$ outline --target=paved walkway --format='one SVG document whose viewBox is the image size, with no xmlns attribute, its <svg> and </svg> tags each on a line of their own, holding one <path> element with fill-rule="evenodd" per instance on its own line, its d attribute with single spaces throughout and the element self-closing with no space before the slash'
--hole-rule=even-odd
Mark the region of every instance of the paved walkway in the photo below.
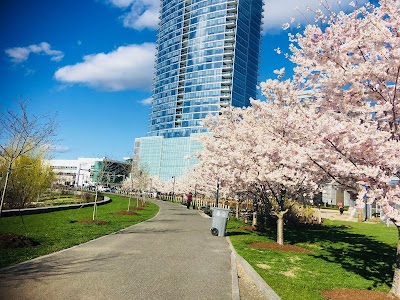
<svg viewBox="0 0 400 300">
<path fill-rule="evenodd" d="M 97 299 L 117 300 L 130 299 L 189 299 L 232 299 L 231 253 L 226 237 L 215 237 L 210 234 L 211 219 L 201 217 L 197 211 L 173 203 L 156 201 L 160 208 L 159 214 L 153 219 L 131 227 L 119 232 L 60 252 L 35 259 L 0 271 L 0 299 L 41 299 L 51 300 L 56 299 Z"/>
<path fill-rule="evenodd" d="M 343 215 L 340 215 L 340 213 L 338 209 L 321 209 L 321 217 L 326 219 L 335 220 L 348 221 L 357 222 L 358 220 L 357 210 L 355 213 L 355 215 L 352 215 L 353 211 L 344 211 Z"/>
</svg>

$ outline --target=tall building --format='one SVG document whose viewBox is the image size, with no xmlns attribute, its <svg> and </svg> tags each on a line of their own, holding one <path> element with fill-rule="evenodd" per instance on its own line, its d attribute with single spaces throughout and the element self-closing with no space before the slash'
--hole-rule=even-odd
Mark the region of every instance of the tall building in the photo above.
<svg viewBox="0 0 400 300">
<path fill-rule="evenodd" d="M 153 102 L 151 110 L 148 136 L 136 139 L 134 157 L 148 167 L 151 174 L 158 176 L 164 181 L 181 175 L 197 160 L 192 155 L 202 147 L 192 136 L 198 133 L 206 132 L 200 122 L 209 114 L 217 114 L 221 108 L 231 105 L 239 107 L 248 106 L 250 97 L 256 97 L 258 76 L 263 4 L 263 0 L 161 0 L 154 79 Z"/>
</svg>

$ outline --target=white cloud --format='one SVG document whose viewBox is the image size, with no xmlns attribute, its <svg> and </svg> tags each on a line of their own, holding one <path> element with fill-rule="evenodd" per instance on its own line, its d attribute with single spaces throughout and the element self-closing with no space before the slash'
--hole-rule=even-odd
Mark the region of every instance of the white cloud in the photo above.
<svg viewBox="0 0 400 300">
<path fill-rule="evenodd" d="M 118 7 L 122 9 L 125 9 L 129 8 L 129 12 L 125 13 L 121 17 L 123 21 L 123 25 L 126 27 L 133 28 L 138 30 L 142 30 L 146 28 L 156 30 L 158 26 L 158 21 L 160 4 L 160 0 L 109 0 L 109 2 Z"/>
<path fill-rule="evenodd" d="M 135 0 L 109 0 L 110 3 L 120 8 L 125 8 L 131 5 L 134 1 Z"/>
<path fill-rule="evenodd" d="M 6 53 L 11 59 L 14 63 L 20 63 L 26 61 L 31 53 L 38 54 L 42 54 L 50 56 L 52 61 L 60 61 L 64 56 L 63 52 L 58 50 L 52 50 L 50 44 L 46 42 L 43 42 L 39 44 L 35 44 L 25 47 L 18 47 L 10 48 L 5 50 Z"/>
<path fill-rule="evenodd" d="M 325 11 L 327 10 L 321 7 L 318 0 L 285 0 L 284 6 L 281 0 L 265 0 L 264 25 L 264 33 L 281 32 L 282 24 L 289 22 L 291 17 L 295 19 L 295 24 L 301 23 L 303 25 L 314 21 L 314 12 L 318 7 Z M 114 5 L 120 8 L 125 9 L 129 8 L 130 11 L 126 13 L 122 16 L 124 26 L 140 30 L 147 28 L 157 30 L 160 2 L 159 0 L 108 0 Z M 353 0 L 323 0 L 324 5 L 330 5 L 333 11 L 346 10 L 350 9 L 349 3 Z M 368 0 L 358 0 L 359 5 L 364 4 Z M 307 7 L 311 8 L 308 11 Z"/>
<path fill-rule="evenodd" d="M 129 89 L 135 89 L 150 90 L 152 82 L 155 53 L 155 44 L 151 43 L 145 43 L 141 45 L 135 45 L 121 46 L 114 51 L 109 53 L 102 53 L 88 55 L 83 58 L 83 62 L 72 65 L 66 66 L 57 70 L 55 74 L 55 78 L 63 83 L 82 84 L 92 87 L 104 90 L 118 91 Z"/>
<path fill-rule="evenodd" d="M 145 106 L 147 106 L 152 105 L 153 101 L 153 98 L 151 97 L 144 99 L 138 102 Z"/>
<path fill-rule="evenodd" d="M 70 151 L 70 148 L 66 146 L 58 145 L 54 145 L 48 144 L 44 146 L 47 150 L 49 150 L 53 152 L 59 152 L 61 153 Z"/>
<path fill-rule="evenodd" d="M 147 8 L 142 11 L 137 9 L 137 7 L 132 6 L 131 11 L 123 16 L 123 23 L 125 27 L 131 27 L 138 30 L 141 30 L 146 28 L 155 30 L 158 28 L 159 12 L 159 7 L 151 6 Z"/>
<path fill-rule="evenodd" d="M 295 24 L 305 24 L 313 21 L 314 17 L 314 11 L 318 8 L 327 11 L 321 7 L 318 0 L 285 0 L 283 5 L 282 0 L 265 0 L 264 25 L 264 33 L 271 32 L 281 31 L 282 24 L 289 22 L 291 17 L 295 19 Z M 140 30 L 147 28 L 157 30 L 158 18 L 159 14 L 160 0 L 109 0 L 113 5 L 123 9 L 129 8 L 130 11 L 126 13 L 122 16 L 124 26 Z M 349 4 L 352 0 L 324 0 L 323 3 L 332 7 L 333 11 L 346 10 L 350 9 Z M 368 0 L 358 0 L 358 5 L 364 4 Z M 311 10 L 307 10 L 308 6 Z"/>
<path fill-rule="evenodd" d="M 66 146 L 59 145 L 55 145 L 52 147 L 52 151 L 55 152 L 66 152 L 70 151 L 70 148 Z"/>
<path fill-rule="evenodd" d="M 305 24 L 314 22 L 314 11 L 319 7 L 323 12 L 327 12 L 323 7 L 319 5 L 319 0 L 285 0 L 283 5 L 282 0 L 265 0 L 264 27 L 264 33 L 281 32 L 282 24 L 290 22 L 290 18 L 294 18 L 295 20 L 293 24 L 297 25 L 298 23 Z M 339 0 L 326 0 L 322 2 L 331 5 L 333 11 L 337 11 L 342 10 L 346 11 L 350 9 L 349 3 L 353 0 L 342 0 L 340 5 L 338 4 Z M 359 0 L 358 3 L 360 5 L 364 4 L 367 0 Z M 308 6 L 311 10 L 306 10 Z"/>
</svg>

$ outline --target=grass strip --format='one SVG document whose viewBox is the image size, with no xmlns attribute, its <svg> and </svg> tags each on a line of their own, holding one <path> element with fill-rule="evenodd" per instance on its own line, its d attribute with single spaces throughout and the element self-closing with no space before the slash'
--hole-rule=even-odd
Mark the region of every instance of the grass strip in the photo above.
<svg viewBox="0 0 400 300">
<path fill-rule="evenodd" d="M 248 262 L 283 300 L 301 299 L 306 300 L 324 300 L 320 291 L 340 288 L 361 289 L 388 292 L 392 281 L 395 259 L 397 236 L 397 231 L 394 226 L 388 227 L 381 223 L 373 224 L 326 220 L 323 225 L 317 225 L 298 227 L 285 227 L 285 243 L 295 245 L 310 250 L 309 253 L 286 252 L 282 251 L 250 247 L 249 243 L 258 242 L 265 242 L 276 243 L 276 232 L 274 228 L 262 233 L 254 232 L 244 229 L 244 224 L 236 220 L 229 220 L 227 227 L 228 235 L 237 252 Z"/>
<path fill-rule="evenodd" d="M 33 247 L 15 248 L 0 248 L 0 267 L 4 267 L 74 246 L 88 241 L 114 232 L 149 219 L 157 214 L 159 207 L 153 203 L 147 202 L 148 205 L 142 210 L 134 210 L 138 215 L 123 215 L 117 214 L 118 211 L 127 211 L 128 199 L 119 195 L 107 194 L 112 200 L 109 204 L 98 206 L 98 215 L 97 219 L 108 222 L 106 225 L 88 224 L 80 223 L 79 220 L 92 220 L 93 207 L 91 207 L 25 216 L 0 217 L 0 233 L 12 233 L 26 236 L 41 244 Z M 131 202 L 132 207 L 136 206 L 136 201 Z"/>
</svg>

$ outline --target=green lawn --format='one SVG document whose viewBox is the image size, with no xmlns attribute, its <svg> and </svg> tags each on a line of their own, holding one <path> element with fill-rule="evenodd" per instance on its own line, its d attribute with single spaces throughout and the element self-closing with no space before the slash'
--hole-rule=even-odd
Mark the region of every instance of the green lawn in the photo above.
<svg viewBox="0 0 400 300">
<path fill-rule="evenodd" d="M 98 206 L 98 220 L 103 220 L 109 222 L 107 225 L 83 224 L 76 222 L 82 220 L 91 220 L 93 209 L 92 207 L 32 215 L 9 217 L 0 217 L 0 233 L 13 233 L 25 235 L 40 243 L 40 245 L 33 247 L 10 249 L 0 249 L 0 267 L 6 266 L 71 247 L 78 244 L 103 236 L 151 218 L 156 215 L 159 209 L 156 205 L 151 203 L 143 210 L 136 211 L 139 215 L 130 216 L 128 215 L 119 215 L 115 212 L 126 210 L 128 205 L 127 198 L 115 195 L 108 195 L 113 201 L 108 204 Z M 132 201 L 131 205 L 135 206 L 136 202 Z"/>
<path fill-rule="evenodd" d="M 312 253 L 298 253 L 261 249 L 254 249 L 247 245 L 253 242 L 275 242 L 276 238 L 275 228 L 261 234 L 241 230 L 242 223 L 233 220 L 228 222 L 227 228 L 230 239 L 238 254 L 248 261 L 252 266 L 280 297 L 284 300 L 300 299 L 304 300 L 325 299 L 320 295 L 321 290 L 340 288 L 365 289 L 388 292 L 390 288 L 393 274 L 395 260 L 397 237 L 397 229 L 393 226 L 387 227 L 382 224 L 374 224 L 333 221 L 326 220 L 323 226 L 314 225 L 298 228 L 284 227 L 285 243 L 291 244 L 312 250 Z"/>
</svg>

